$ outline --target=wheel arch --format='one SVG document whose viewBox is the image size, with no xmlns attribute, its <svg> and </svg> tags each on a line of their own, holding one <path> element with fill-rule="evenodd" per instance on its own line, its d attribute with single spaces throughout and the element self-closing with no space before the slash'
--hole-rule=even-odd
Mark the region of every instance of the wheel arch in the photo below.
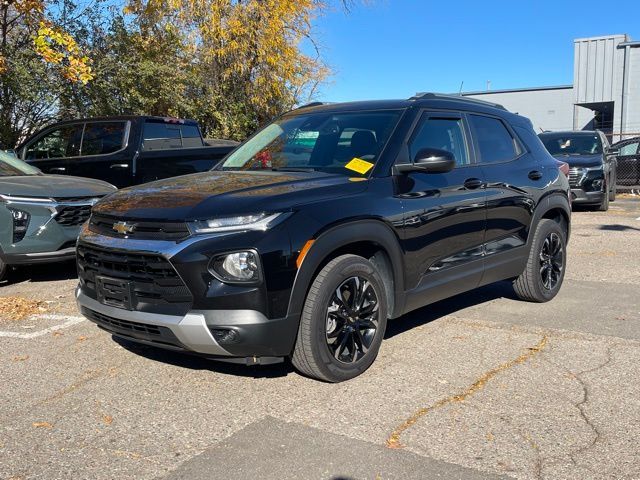
<svg viewBox="0 0 640 480">
<path fill-rule="evenodd" d="M 563 193 L 556 193 L 550 195 L 543 200 L 534 215 L 534 219 L 529 237 L 529 244 L 533 238 L 533 234 L 537 228 L 539 222 L 543 219 L 551 219 L 557 221 L 562 224 L 563 222 L 566 227 L 567 237 L 567 241 L 569 240 L 571 228 L 571 208 L 568 197 Z"/>
<path fill-rule="evenodd" d="M 299 314 L 302 310 L 308 290 L 316 276 L 323 267 L 333 259 L 343 254 L 355 254 L 368 259 L 376 265 L 383 280 L 387 296 L 387 300 L 389 307 L 389 316 L 393 318 L 400 315 L 404 304 L 404 260 L 399 241 L 392 229 L 382 221 L 373 219 L 354 221 L 332 227 L 318 236 L 304 258 L 295 278 L 290 298 L 288 311 L 289 315 Z"/>
</svg>

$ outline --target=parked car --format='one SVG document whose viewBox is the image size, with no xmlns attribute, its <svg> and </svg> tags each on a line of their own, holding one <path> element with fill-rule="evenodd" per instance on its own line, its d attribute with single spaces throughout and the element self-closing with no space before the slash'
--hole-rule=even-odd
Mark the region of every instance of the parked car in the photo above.
<svg viewBox="0 0 640 480">
<path fill-rule="evenodd" d="M 601 211 L 608 211 L 609 203 L 615 201 L 617 175 L 616 160 L 605 135 L 599 131 L 565 131 L 563 132 L 545 132 L 538 135 L 547 149 L 555 158 L 569 164 L 569 181 L 571 188 L 572 203 L 592 206 Z"/>
<path fill-rule="evenodd" d="M 611 146 L 612 153 L 616 155 L 617 163 L 617 184 L 628 186 L 640 186 L 640 137 L 636 137 L 617 142 Z"/>
<path fill-rule="evenodd" d="M 75 246 L 81 225 L 89 218 L 91 206 L 99 199 L 117 189 L 113 185 L 97 180 L 65 176 L 45 175 L 36 168 L 25 163 L 9 154 L 0 151 L 0 280 L 6 275 L 8 268 L 20 265 L 69 260 L 75 258 Z"/>
<path fill-rule="evenodd" d="M 119 116 L 66 121 L 57 123 L 38 132 L 17 148 L 18 157 L 47 173 L 64 174 L 100 179 L 119 187 L 124 187 L 164 178 L 209 170 L 236 147 L 232 144 L 208 146 L 204 141 L 197 123 L 191 120 L 145 116 Z"/>
<path fill-rule="evenodd" d="M 537 137 L 529 120 L 487 102 L 435 94 L 422 94 L 404 101 L 377 101 L 309 106 L 287 113 L 247 140 L 211 172 L 189 175 L 122 190 L 97 203 L 79 238 L 77 302 L 83 315 L 111 334 L 141 343 L 244 363 L 271 363 L 289 356 L 297 369 L 310 377 L 335 382 L 352 378 L 366 370 L 375 359 L 388 322 L 422 306 L 499 280 L 512 279 L 516 294 L 525 301 L 546 302 L 558 294 L 565 272 L 570 209 L 568 180 Z"/>
</svg>

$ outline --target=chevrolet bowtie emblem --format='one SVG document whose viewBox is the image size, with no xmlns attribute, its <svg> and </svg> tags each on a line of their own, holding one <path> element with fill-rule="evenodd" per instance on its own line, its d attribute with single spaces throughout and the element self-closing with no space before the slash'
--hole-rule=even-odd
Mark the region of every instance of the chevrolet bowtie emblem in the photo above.
<svg viewBox="0 0 640 480">
<path fill-rule="evenodd" d="M 120 221 L 115 223 L 114 222 L 112 229 L 118 233 L 123 235 L 131 233 L 135 230 L 136 225 L 134 224 L 129 224 L 126 222 Z"/>
</svg>

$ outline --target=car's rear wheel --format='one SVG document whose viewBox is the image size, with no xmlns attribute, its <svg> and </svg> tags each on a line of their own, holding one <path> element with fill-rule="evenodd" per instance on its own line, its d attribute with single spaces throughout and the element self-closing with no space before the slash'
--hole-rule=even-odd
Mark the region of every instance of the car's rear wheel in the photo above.
<svg viewBox="0 0 640 480">
<path fill-rule="evenodd" d="M 547 302 L 556 296 L 560 289 L 564 278 L 566 263 L 566 230 L 562 224 L 554 220 L 548 219 L 542 219 L 539 223 L 533 239 L 527 265 L 524 271 L 513 283 L 514 289 L 520 299 L 533 302 Z"/>
<path fill-rule="evenodd" d="M 300 372 L 311 377 L 330 382 L 338 382 L 354 378 L 366 370 L 375 360 L 386 329 L 387 315 L 386 293 L 382 279 L 375 266 L 364 258 L 354 255 L 343 255 L 329 262 L 318 274 L 310 288 L 303 309 L 296 343 L 292 357 L 292 363 Z"/>
</svg>

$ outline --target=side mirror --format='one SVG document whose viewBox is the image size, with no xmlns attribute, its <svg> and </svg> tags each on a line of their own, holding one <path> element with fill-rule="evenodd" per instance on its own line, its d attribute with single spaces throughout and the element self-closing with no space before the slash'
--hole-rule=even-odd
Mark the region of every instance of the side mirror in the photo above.
<svg viewBox="0 0 640 480">
<path fill-rule="evenodd" d="M 396 165 L 396 170 L 402 173 L 414 172 L 414 171 L 430 173 L 445 173 L 454 169 L 456 164 L 455 157 L 453 153 L 443 150 L 430 148 L 420 149 L 416 155 L 413 163 L 407 164 L 400 164 Z"/>
</svg>

